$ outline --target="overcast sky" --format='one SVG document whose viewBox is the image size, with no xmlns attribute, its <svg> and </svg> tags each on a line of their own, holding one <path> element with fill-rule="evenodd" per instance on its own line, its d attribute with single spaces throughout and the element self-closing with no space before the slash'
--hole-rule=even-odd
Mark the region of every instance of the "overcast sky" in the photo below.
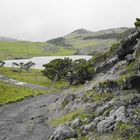
<svg viewBox="0 0 140 140">
<path fill-rule="evenodd" d="M 84 28 L 88 30 L 95 31 L 103 29 L 119 27 L 132 27 L 136 17 L 140 17 L 140 0 L 0 0 L 0 36 L 11 37 L 24 40 L 37 41 L 45 41 L 49 39 L 57 37 L 62 36 L 75 30 L 79 28 Z"/>
</svg>

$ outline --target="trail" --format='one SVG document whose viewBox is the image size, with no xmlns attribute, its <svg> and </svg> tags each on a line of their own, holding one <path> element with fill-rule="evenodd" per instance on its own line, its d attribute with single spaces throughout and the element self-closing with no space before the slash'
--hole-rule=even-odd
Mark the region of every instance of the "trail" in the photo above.
<svg viewBox="0 0 140 140">
<path fill-rule="evenodd" d="M 48 140 L 51 135 L 53 132 L 53 127 L 52 129 L 48 122 L 48 118 L 52 116 L 50 116 L 51 108 L 50 110 L 51 103 L 54 103 L 60 95 L 59 93 L 51 93 L 49 94 L 43 94 L 39 96 L 27 98 L 27 99 L 20 102 L 15 103 L 11 104 L 7 104 L 0 107 L 0 140 Z"/>
<path fill-rule="evenodd" d="M 25 87 L 28 87 L 36 89 L 44 90 L 48 90 L 51 88 L 47 87 L 46 87 L 38 85 L 26 83 L 27 82 L 22 82 L 9 78 L 2 75 L 0 75 L 0 80 L 5 82 L 17 85 Z"/>
</svg>

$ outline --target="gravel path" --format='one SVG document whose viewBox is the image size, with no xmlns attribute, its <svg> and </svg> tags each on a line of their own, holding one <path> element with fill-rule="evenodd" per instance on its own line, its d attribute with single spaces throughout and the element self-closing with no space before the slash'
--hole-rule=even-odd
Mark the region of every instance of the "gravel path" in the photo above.
<svg viewBox="0 0 140 140">
<path fill-rule="evenodd" d="M 20 102 L 15 103 L 11 104 L 7 104 L 0 107 L 0 140 L 49 140 L 49 138 L 53 132 L 53 130 L 48 123 L 49 113 L 51 111 L 50 109 L 51 103 L 54 103 L 60 95 L 59 93 L 51 93 L 49 94 L 45 94 L 35 97 L 30 97 L 27 99 Z"/>
</svg>

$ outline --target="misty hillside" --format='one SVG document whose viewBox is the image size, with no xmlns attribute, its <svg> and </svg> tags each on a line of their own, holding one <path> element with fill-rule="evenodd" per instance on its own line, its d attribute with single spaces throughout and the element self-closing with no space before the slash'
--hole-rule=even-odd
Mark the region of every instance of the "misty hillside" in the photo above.
<svg viewBox="0 0 140 140">
<path fill-rule="evenodd" d="M 18 41 L 20 40 L 4 37 L 0 37 L 0 59 L 2 60 L 6 59 L 23 58 L 27 58 L 37 56 L 58 56 L 69 55 L 88 54 L 103 53 L 107 51 L 110 47 L 120 39 L 123 33 L 129 30 L 130 29 L 125 27 L 123 28 L 119 28 L 104 30 L 95 32 L 89 31 L 85 29 L 80 29 L 76 30 L 65 36 L 49 40 L 46 42 L 38 42 Z"/>
<path fill-rule="evenodd" d="M 0 42 L 16 42 L 20 40 L 18 40 L 13 38 L 7 37 L 0 37 Z"/>
</svg>

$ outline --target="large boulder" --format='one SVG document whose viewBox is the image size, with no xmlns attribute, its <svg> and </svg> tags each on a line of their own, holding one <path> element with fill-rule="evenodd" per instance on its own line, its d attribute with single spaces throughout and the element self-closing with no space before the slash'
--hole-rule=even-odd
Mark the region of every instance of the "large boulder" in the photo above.
<svg viewBox="0 0 140 140">
<path fill-rule="evenodd" d="M 110 114 L 111 117 L 116 117 L 116 121 L 127 122 L 128 121 L 127 116 L 126 107 L 124 106 L 120 106 L 118 109 L 114 110 L 111 111 Z"/>
<path fill-rule="evenodd" d="M 68 138 L 76 138 L 78 136 L 76 131 L 69 127 L 68 125 L 64 124 L 63 125 L 59 125 L 56 129 L 52 136 L 51 136 L 50 140 L 64 140 Z"/>
<path fill-rule="evenodd" d="M 107 132 L 113 128 L 115 123 L 115 117 L 113 116 L 109 117 L 108 117 L 104 120 L 103 120 L 97 124 L 97 128 L 98 132 Z"/>
</svg>

